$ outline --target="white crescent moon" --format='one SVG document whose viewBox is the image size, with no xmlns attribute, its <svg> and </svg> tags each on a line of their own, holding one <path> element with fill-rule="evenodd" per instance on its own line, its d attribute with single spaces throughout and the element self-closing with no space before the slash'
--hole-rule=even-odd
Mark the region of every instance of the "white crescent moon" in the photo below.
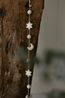
<svg viewBox="0 0 65 98">
<path fill-rule="evenodd" d="M 29 44 L 31 45 L 26 48 L 30 51 L 32 51 L 34 49 L 34 45 L 31 43 Z"/>
</svg>

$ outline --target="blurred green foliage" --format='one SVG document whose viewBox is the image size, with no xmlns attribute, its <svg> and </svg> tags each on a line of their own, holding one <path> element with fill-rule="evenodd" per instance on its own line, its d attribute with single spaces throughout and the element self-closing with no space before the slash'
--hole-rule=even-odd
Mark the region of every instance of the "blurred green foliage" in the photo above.
<svg viewBox="0 0 65 98">
<path fill-rule="evenodd" d="M 60 91 L 54 90 L 55 91 L 51 91 L 47 96 L 49 97 L 46 98 L 65 98 L 65 92 L 64 91 Z"/>
</svg>

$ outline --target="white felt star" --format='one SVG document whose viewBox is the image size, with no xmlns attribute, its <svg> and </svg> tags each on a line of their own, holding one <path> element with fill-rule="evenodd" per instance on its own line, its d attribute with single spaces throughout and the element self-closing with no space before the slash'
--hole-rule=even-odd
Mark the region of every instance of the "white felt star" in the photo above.
<svg viewBox="0 0 65 98">
<path fill-rule="evenodd" d="M 32 74 L 32 72 L 28 69 L 26 72 L 26 76 L 30 77 Z"/>
<path fill-rule="evenodd" d="M 26 29 L 27 28 L 30 30 L 31 29 L 33 24 L 30 22 L 29 21 L 26 25 Z"/>
</svg>

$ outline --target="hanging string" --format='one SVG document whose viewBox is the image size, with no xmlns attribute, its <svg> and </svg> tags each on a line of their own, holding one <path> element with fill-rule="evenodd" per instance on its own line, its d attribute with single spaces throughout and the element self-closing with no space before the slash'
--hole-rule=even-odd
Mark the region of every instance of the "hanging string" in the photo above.
<svg viewBox="0 0 65 98">
<path fill-rule="evenodd" d="M 31 22 L 31 15 L 32 13 L 31 6 L 32 8 L 31 4 L 31 0 L 29 0 L 29 8 L 27 12 L 27 13 L 29 17 L 28 23 L 26 23 L 26 28 L 27 28 L 29 32 L 27 36 L 28 41 L 28 45 L 27 50 L 28 48 L 28 53 L 27 62 L 28 68 L 26 72 L 26 76 L 28 77 L 28 86 L 27 84 L 28 94 L 27 93 L 26 98 L 30 98 L 30 91 L 31 87 L 30 82 L 30 77 L 32 76 L 32 72 L 30 70 L 30 60 L 31 62 L 30 55 L 30 50 L 31 52 L 34 48 L 34 46 L 31 42 L 31 29 L 33 28 L 33 24 Z"/>
</svg>

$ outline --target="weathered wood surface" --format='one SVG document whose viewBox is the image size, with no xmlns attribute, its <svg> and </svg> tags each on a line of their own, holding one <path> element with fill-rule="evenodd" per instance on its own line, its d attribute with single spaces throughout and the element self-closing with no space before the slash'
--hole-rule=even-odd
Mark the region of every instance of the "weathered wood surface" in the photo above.
<svg viewBox="0 0 65 98">
<path fill-rule="evenodd" d="M 25 62 L 24 61 L 25 60 L 26 60 L 27 54 L 27 52 L 25 54 L 25 59 L 23 60 L 24 56 L 23 56 L 22 60 L 18 55 L 18 58 L 15 51 L 18 50 L 20 50 L 20 52 L 23 47 L 25 47 L 23 48 L 27 51 L 27 48 L 26 48 L 28 44 L 26 36 L 27 36 L 28 32 L 29 31 L 25 28 L 26 26 L 27 21 L 28 23 L 28 17 L 26 13 L 26 12 L 28 8 L 28 0 L 0 0 L 0 10 L 3 7 L 6 11 L 6 15 L 4 15 L 3 19 L 0 15 L 0 98 L 25 98 L 25 96 L 27 93 L 26 84 L 27 86 L 27 79 L 25 75 L 25 71 L 27 68 L 27 66 Z M 32 14 L 31 19 L 34 24 L 34 27 L 31 32 L 32 37 L 31 41 L 34 45 L 35 46 L 34 50 L 30 53 L 30 57 L 33 58 L 35 57 L 37 49 L 38 38 L 40 26 L 42 12 L 44 3 L 43 0 L 32 0 L 32 9 L 33 13 Z M 33 70 L 33 66 L 31 64 L 31 70 Z"/>
</svg>

